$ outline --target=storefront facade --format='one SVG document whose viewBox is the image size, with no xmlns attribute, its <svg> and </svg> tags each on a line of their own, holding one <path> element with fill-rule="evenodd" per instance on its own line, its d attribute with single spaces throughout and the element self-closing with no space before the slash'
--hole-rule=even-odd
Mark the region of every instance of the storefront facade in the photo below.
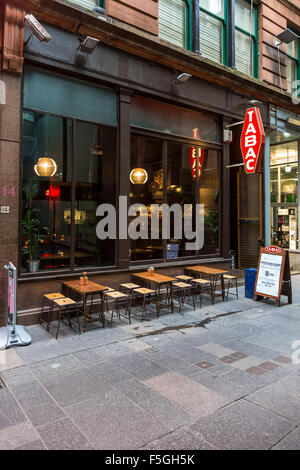
<svg viewBox="0 0 300 470">
<path fill-rule="evenodd" d="M 41 43 L 25 29 L 25 48 L 19 55 L 15 92 L 7 99 L 14 100 L 11 106 L 12 119 L 5 138 L 10 142 L 7 165 L 1 176 L 6 193 L 13 210 L 7 218 L 13 225 L 3 241 L 1 259 L 5 262 L 12 259 L 18 270 L 18 300 L 19 322 L 27 324 L 37 322 L 43 293 L 61 289 L 62 280 L 77 277 L 85 270 L 93 280 L 118 288 L 120 281 L 129 280 L 132 273 L 153 265 L 156 269 L 173 274 L 182 272 L 184 266 L 200 263 L 231 267 L 230 249 L 237 251 L 237 204 L 236 171 L 229 166 L 241 161 L 239 146 L 240 128 L 235 126 L 233 143 L 224 142 L 224 130 L 244 119 L 244 113 L 252 99 L 260 100 L 259 106 L 265 127 L 269 131 L 269 101 L 276 102 L 277 93 L 260 82 L 254 82 L 206 60 L 193 53 L 170 48 L 130 30 L 98 20 L 88 14 L 75 12 L 76 29 L 62 15 L 73 15 L 71 7 L 66 5 L 56 13 L 64 27 L 56 27 L 52 18 L 42 13 L 43 24 L 52 37 L 49 43 Z M 128 204 L 143 204 L 147 209 L 148 229 L 151 230 L 151 205 L 204 204 L 204 246 L 199 250 L 185 250 L 185 240 L 177 237 L 173 226 L 168 238 L 134 240 L 121 236 L 100 240 L 96 234 L 98 205 L 111 204 L 116 207 L 117 219 L 116 229 L 119 234 L 119 196 L 127 196 Z M 29 266 L 28 211 L 34 211 L 39 221 L 38 265 Z M 87 35 L 102 37 L 102 41 L 92 54 L 86 54 L 78 48 L 81 38 Z M 182 85 L 176 81 L 179 71 L 191 73 L 192 77 Z M 2 272 L 3 308 L 1 319 L 5 318 L 6 277 Z M 136 184 L 134 169 L 142 169 L 146 181 Z M 3 73 L 2 77 L 9 89 L 13 74 Z M 260 211 L 258 220 L 267 227 L 266 211 Z M 16 30 L 23 28 L 22 12 Z M 261 238 L 268 238 L 263 227 Z M 254 243 L 257 250 L 258 240 L 255 234 Z M 137 46 L 145 48 L 137 54 Z M 244 201 L 249 197 L 243 189 Z M 264 162 L 260 171 L 263 178 Z"/>
</svg>

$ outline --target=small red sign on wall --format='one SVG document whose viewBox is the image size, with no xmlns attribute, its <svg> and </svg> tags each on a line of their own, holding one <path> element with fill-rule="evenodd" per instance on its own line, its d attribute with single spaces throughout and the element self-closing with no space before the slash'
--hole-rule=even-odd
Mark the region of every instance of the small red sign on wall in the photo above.
<svg viewBox="0 0 300 470">
<path fill-rule="evenodd" d="M 281 248 L 274 246 L 269 246 L 271 247 L 266 247 L 265 249 L 268 253 L 277 254 L 275 253 L 279 253 L 283 250 Z"/>
<path fill-rule="evenodd" d="M 204 150 L 203 148 L 195 147 L 190 147 L 190 162 L 192 171 L 192 175 L 194 179 L 196 179 L 197 165 L 197 155 L 198 157 L 198 178 L 200 179 L 202 173 L 203 163 L 204 154 Z"/>
<path fill-rule="evenodd" d="M 254 107 L 247 109 L 245 119 L 241 136 L 241 149 L 245 166 L 245 170 L 247 174 L 253 174 L 259 172 L 260 164 L 264 148 L 265 140 L 265 134 L 260 112 L 259 108 Z"/>
</svg>

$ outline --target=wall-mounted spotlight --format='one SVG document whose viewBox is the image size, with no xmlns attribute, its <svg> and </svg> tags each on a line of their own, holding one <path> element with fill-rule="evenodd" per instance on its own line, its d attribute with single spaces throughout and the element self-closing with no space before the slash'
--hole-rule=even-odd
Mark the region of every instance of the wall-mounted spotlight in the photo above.
<svg viewBox="0 0 300 470">
<path fill-rule="evenodd" d="M 174 81 L 178 84 L 182 84 L 189 80 L 192 76 L 191 74 L 187 73 L 179 73 L 181 74 L 177 74 L 177 76 L 176 76 Z"/>
<path fill-rule="evenodd" d="M 282 43 L 287 44 L 288 44 L 298 39 L 299 37 L 298 35 L 288 28 L 287 29 L 283 31 L 276 36 L 277 40 L 276 43 L 276 47 L 279 47 Z"/>
<path fill-rule="evenodd" d="M 78 48 L 79 50 L 88 54 L 91 54 L 99 43 L 99 40 L 90 36 L 86 36 L 86 37 L 82 39 Z"/>
<path fill-rule="evenodd" d="M 52 38 L 50 34 L 47 31 L 32 14 L 27 14 L 25 17 L 25 25 L 30 29 L 31 33 L 30 37 L 27 41 L 27 43 L 30 38 L 33 33 L 41 42 L 48 42 Z"/>
</svg>

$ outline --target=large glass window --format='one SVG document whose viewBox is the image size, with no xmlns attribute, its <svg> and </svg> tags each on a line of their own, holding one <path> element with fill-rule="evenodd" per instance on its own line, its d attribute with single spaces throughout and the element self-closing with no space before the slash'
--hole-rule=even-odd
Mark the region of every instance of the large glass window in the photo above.
<svg viewBox="0 0 300 470">
<path fill-rule="evenodd" d="M 159 0 L 159 37 L 178 46 L 189 49 L 191 40 L 190 35 L 190 19 L 191 9 L 189 0 Z"/>
<path fill-rule="evenodd" d="M 96 216 L 96 209 L 102 202 L 115 204 L 116 190 L 116 143 L 117 139 L 116 116 L 116 96 L 111 90 L 96 86 L 51 73 L 47 73 L 30 67 L 25 70 L 24 87 L 23 135 L 22 155 L 23 171 L 22 236 L 22 269 L 31 272 L 39 270 L 64 269 L 73 269 L 77 267 L 105 266 L 115 264 L 115 240 L 99 240 L 96 235 L 96 227 L 99 220 Z M 53 115 L 54 107 L 60 115 Z"/>
<path fill-rule="evenodd" d="M 199 17 L 200 25 L 200 51 L 203 56 L 219 63 L 225 63 L 225 25 L 224 0 L 200 0 L 200 13 Z"/>
<path fill-rule="evenodd" d="M 257 12 L 253 3 L 243 0 L 236 0 L 235 5 L 235 62 L 237 70 L 249 75 L 257 77 Z"/>
<path fill-rule="evenodd" d="M 168 260 L 184 257 L 195 257 L 199 252 L 186 250 L 185 245 L 187 241 L 184 236 L 184 205 L 192 205 L 193 230 L 195 230 L 195 206 L 197 202 L 204 205 L 204 245 L 199 254 L 204 255 L 218 254 L 219 250 L 219 165 L 220 154 L 217 150 L 161 139 L 132 134 L 131 143 L 131 171 L 138 168 L 141 174 L 141 180 L 136 182 L 131 178 L 130 204 L 140 204 L 146 206 L 147 221 L 146 228 L 141 227 L 145 235 L 144 239 L 131 240 L 131 261 L 154 260 Z M 150 205 L 167 203 L 170 213 L 170 231 L 166 240 L 162 235 L 162 212 Z M 156 225 L 159 218 L 157 239 L 151 239 L 151 228 L 154 222 L 154 216 Z M 174 210 L 178 212 L 180 219 L 174 218 Z M 180 237 L 177 224 L 181 224 Z M 141 205 L 141 211 L 145 209 Z"/>
<path fill-rule="evenodd" d="M 294 141 L 271 146 L 270 169 L 271 213 L 271 243 L 283 248 L 295 250 L 299 248 L 298 209 L 298 141 Z"/>
</svg>

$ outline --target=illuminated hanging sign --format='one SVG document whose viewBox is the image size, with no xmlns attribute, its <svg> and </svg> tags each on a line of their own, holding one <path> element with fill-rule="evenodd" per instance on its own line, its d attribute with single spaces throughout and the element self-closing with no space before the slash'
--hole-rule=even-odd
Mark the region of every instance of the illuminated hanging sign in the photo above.
<svg viewBox="0 0 300 470">
<path fill-rule="evenodd" d="M 198 158 L 198 178 L 200 179 L 202 173 L 203 163 L 204 154 L 204 150 L 203 148 L 195 147 L 190 147 L 190 164 L 191 166 L 193 179 L 196 179 L 197 165 L 197 156 Z"/>
<path fill-rule="evenodd" d="M 264 148 L 265 140 L 265 134 L 260 112 L 259 108 L 255 107 L 247 109 L 245 119 L 241 136 L 241 149 L 245 167 L 246 174 L 254 174 L 258 172 L 260 167 L 260 164 Z"/>
</svg>

